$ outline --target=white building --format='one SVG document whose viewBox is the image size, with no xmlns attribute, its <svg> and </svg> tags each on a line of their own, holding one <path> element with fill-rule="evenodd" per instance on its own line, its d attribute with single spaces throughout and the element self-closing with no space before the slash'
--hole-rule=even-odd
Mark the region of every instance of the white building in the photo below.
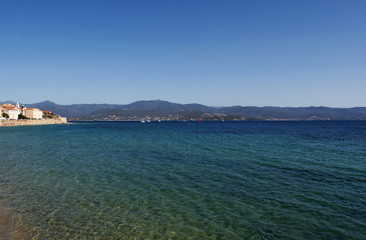
<svg viewBox="0 0 366 240">
<path fill-rule="evenodd" d="M 12 120 L 18 120 L 18 116 L 21 112 L 21 109 L 19 108 L 19 104 L 16 105 L 4 104 L 2 108 L 4 113 L 8 114 L 9 115 L 9 119 Z"/>
<path fill-rule="evenodd" d="M 7 114 L 8 114 L 10 120 L 17 120 L 18 118 L 19 113 L 20 115 L 20 110 L 18 109 L 6 107 L 7 108 L 4 108 L 3 112 Z"/>
</svg>

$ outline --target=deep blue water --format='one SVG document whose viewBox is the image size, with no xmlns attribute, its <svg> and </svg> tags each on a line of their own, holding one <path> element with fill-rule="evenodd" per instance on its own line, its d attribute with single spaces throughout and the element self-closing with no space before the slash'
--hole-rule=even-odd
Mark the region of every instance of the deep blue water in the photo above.
<svg viewBox="0 0 366 240">
<path fill-rule="evenodd" d="M 311 121 L 307 122 L 188 122 L 155 122 L 143 124 L 136 122 L 114 122 L 80 123 L 63 125 L 4 127 L 0 129 L 0 207 L 10 212 L 15 233 L 36 239 L 366 239 L 366 121 Z"/>
</svg>

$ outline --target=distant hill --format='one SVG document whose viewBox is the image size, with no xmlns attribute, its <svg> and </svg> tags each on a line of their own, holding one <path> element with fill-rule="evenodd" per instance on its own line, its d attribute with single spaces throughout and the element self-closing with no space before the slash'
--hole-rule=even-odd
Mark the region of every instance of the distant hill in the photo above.
<svg viewBox="0 0 366 240">
<path fill-rule="evenodd" d="M 327 120 L 357 120 L 366 119 L 366 107 L 348 108 L 340 108 L 318 107 L 297 107 L 299 108 L 289 107 L 282 108 L 278 107 L 245 107 L 237 106 L 235 107 L 230 107 L 220 108 L 219 111 L 221 113 L 230 114 L 234 114 L 242 116 L 253 117 L 268 119 L 285 119 L 308 120 L 314 120 L 318 119 Z"/>
<path fill-rule="evenodd" d="M 56 114 L 70 118 L 86 115 L 98 110 L 109 108 L 118 108 L 122 106 L 123 105 L 103 104 L 81 104 L 63 105 L 59 105 L 51 101 L 45 101 L 43 102 L 31 104 L 21 104 L 26 106 L 27 107 L 31 107 L 38 108 L 44 110 L 48 110 Z"/>
<path fill-rule="evenodd" d="M 177 112 L 188 111 L 207 112 L 212 112 L 216 111 L 216 108 L 210 107 L 204 105 L 198 104 L 183 104 L 173 103 L 166 101 L 158 100 L 154 100 L 146 101 L 142 100 L 142 101 L 133 102 L 133 103 L 127 105 L 123 105 L 124 110 L 125 109 L 132 110 L 155 110 L 167 112 Z"/>
<path fill-rule="evenodd" d="M 195 119 L 199 118 L 211 120 L 232 120 L 237 119 L 241 120 L 245 119 L 270 120 L 366 120 L 366 107 L 344 108 L 314 107 L 265 107 L 245 106 L 217 107 L 212 107 L 199 104 L 181 104 L 158 100 L 151 100 L 149 101 L 138 101 L 128 104 L 83 104 L 59 105 L 51 101 L 29 104 L 21 104 L 27 107 L 33 107 L 51 111 L 66 117 L 72 120 L 132 120 L 147 119 L 184 120 Z M 5 101 L 8 103 L 16 103 L 13 101 Z M 0 102 L 1 104 L 6 102 Z"/>
<path fill-rule="evenodd" d="M 240 106 L 215 108 L 202 105 L 189 104 L 185 105 L 179 104 L 167 104 L 166 102 L 160 105 L 155 101 L 151 106 L 147 102 L 139 103 L 141 102 L 123 106 L 122 108 L 116 108 L 102 109 L 78 118 L 78 120 L 136 120 L 148 117 L 152 118 L 163 117 L 165 121 L 170 115 L 171 120 L 187 120 L 200 118 L 210 120 L 297 120 L 366 120 L 366 108 L 339 108 L 317 107 L 284 108 L 276 107 L 244 107 Z"/>
</svg>

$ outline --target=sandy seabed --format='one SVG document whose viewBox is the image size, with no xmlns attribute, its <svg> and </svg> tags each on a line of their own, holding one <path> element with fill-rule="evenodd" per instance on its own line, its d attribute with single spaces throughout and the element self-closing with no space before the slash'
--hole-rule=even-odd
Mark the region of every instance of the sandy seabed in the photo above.
<svg viewBox="0 0 366 240">
<path fill-rule="evenodd" d="M 10 239 L 16 239 L 13 237 L 11 220 L 9 213 L 7 211 L 0 209 L 0 238 L 1 240 Z"/>
<path fill-rule="evenodd" d="M 5 209 L 1 208 L 0 209 L 0 240 L 26 240 L 31 239 L 31 237 L 23 232 L 18 230 L 12 220 L 12 218 L 10 212 Z"/>
</svg>

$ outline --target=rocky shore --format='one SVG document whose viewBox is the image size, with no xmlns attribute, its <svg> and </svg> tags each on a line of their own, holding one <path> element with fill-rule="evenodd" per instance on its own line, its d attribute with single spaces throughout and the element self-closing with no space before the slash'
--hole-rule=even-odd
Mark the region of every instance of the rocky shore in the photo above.
<svg viewBox="0 0 366 240">
<path fill-rule="evenodd" d="M 0 127 L 5 126 L 18 126 L 35 125 L 39 125 L 58 124 L 63 124 L 67 123 L 67 119 L 64 117 L 60 117 L 58 118 L 50 119 L 46 119 L 28 120 L 1 120 L 0 123 Z"/>
</svg>

